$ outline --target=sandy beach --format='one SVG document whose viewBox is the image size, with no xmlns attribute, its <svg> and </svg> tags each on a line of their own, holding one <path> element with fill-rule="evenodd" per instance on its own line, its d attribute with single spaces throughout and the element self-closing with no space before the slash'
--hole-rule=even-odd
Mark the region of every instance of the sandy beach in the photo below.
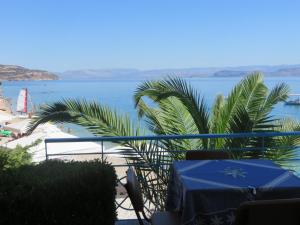
<svg viewBox="0 0 300 225">
<path fill-rule="evenodd" d="M 28 152 L 32 154 L 32 160 L 35 164 L 46 160 L 45 143 L 45 138 L 74 138 L 79 137 L 69 133 L 65 132 L 56 125 L 50 123 L 46 123 L 37 127 L 30 135 L 23 135 L 22 137 L 11 140 L 13 138 L 2 138 L 1 146 L 4 146 L 8 148 L 14 148 L 19 145 L 23 147 L 30 145 L 40 139 L 40 143 L 30 148 Z M 87 160 L 100 159 L 102 158 L 102 147 L 100 143 L 94 142 L 76 142 L 71 143 L 47 143 L 47 150 L 48 154 L 83 154 L 83 155 L 61 156 L 50 156 L 49 159 L 72 160 L 83 161 Z M 104 143 L 103 148 L 104 158 L 113 165 L 120 165 L 127 164 L 125 160 L 119 152 L 119 146 L 111 144 Z M 25 133 L 27 127 L 31 119 L 17 119 L 13 116 L 10 121 L 10 125 L 5 126 L 13 129 L 18 130 Z M 118 175 L 122 176 L 125 175 L 124 169 L 118 168 Z M 9 121 L 7 120 L 0 120 L 0 124 Z M 110 153 L 112 152 L 117 154 L 104 154 L 106 153 Z M 85 156 L 86 153 L 90 153 Z"/>
<path fill-rule="evenodd" d="M 7 140 L 6 142 L 1 145 L 9 148 L 14 148 L 18 145 L 22 146 L 26 146 L 30 145 L 38 140 L 42 141 L 39 144 L 30 148 L 30 152 L 32 155 L 33 162 L 37 163 L 46 160 L 45 149 L 45 145 L 44 140 L 47 138 L 74 138 L 79 137 L 69 133 L 65 132 L 56 125 L 49 123 L 44 124 L 37 127 L 30 135 L 25 135 L 27 127 L 30 122 L 30 119 L 22 118 L 11 117 L 8 121 L 6 116 L 4 120 L 0 118 L 0 124 L 7 122 L 9 124 L 3 125 L 4 129 L 10 130 L 16 133 L 21 133 L 22 137 Z M 94 155 L 93 158 L 97 158 L 96 154 L 100 154 L 102 150 L 101 144 L 94 142 L 77 142 L 75 143 L 51 143 L 47 145 L 47 149 L 49 154 L 76 153 L 95 153 L 95 157 Z M 103 152 L 105 152 L 117 150 L 118 146 L 113 146 L 103 145 Z M 54 156 L 50 158 L 55 158 L 64 159 L 63 156 Z M 86 158 L 86 156 L 82 156 L 82 158 Z"/>
</svg>

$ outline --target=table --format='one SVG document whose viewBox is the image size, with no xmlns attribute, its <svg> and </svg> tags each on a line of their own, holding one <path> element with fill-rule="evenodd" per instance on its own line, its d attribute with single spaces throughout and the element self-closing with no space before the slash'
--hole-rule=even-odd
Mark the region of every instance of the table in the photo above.
<svg viewBox="0 0 300 225">
<path fill-rule="evenodd" d="M 203 224 L 210 225 L 218 225 L 233 224 L 235 217 L 235 210 L 245 201 L 274 199 L 295 198 L 300 198 L 300 179 L 291 172 L 280 167 L 270 160 L 191 160 L 189 161 L 177 161 L 173 163 L 168 190 L 166 209 L 172 211 L 182 211 L 181 222 L 185 225 Z"/>
</svg>

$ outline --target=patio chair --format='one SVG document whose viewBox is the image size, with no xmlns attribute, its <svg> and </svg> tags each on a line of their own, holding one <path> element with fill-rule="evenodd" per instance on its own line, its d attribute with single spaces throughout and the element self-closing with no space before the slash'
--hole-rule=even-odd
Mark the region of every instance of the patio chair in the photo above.
<svg viewBox="0 0 300 225">
<path fill-rule="evenodd" d="M 229 153 L 224 151 L 215 150 L 215 151 L 197 150 L 188 150 L 186 153 L 186 160 L 206 160 L 223 159 L 230 159 L 231 157 Z"/>
<path fill-rule="evenodd" d="M 180 225 L 180 219 L 178 214 L 173 212 L 163 211 L 165 212 L 156 212 L 152 215 L 150 220 L 146 215 L 144 209 L 144 204 L 140 185 L 137 178 L 134 168 L 130 167 L 127 172 L 127 182 L 125 185 L 128 195 L 131 201 L 136 214 L 140 225 L 144 225 L 141 215 L 142 213 L 143 218 L 148 222 L 149 222 L 153 225 Z"/>
<path fill-rule="evenodd" d="M 300 225 L 300 198 L 297 199 L 292 199 L 270 200 L 261 200 L 250 202 L 245 202 L 238 208 L 234 225 Z"/>
</svg>

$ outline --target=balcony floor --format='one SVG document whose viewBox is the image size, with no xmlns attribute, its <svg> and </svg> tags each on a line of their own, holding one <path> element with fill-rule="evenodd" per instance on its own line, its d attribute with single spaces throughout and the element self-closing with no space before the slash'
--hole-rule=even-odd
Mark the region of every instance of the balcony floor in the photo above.
<svg viewBox="0 0 300 225">
<path fill-rule="evenodd" d="M 139 223 L 137 219 L 125 219 L 123 220 L 119 220 L 115 222 L 115 225 L 139 225 Z M 144 223 L 145 225 L 147 224 L 145 223 Z"/>
</svg>

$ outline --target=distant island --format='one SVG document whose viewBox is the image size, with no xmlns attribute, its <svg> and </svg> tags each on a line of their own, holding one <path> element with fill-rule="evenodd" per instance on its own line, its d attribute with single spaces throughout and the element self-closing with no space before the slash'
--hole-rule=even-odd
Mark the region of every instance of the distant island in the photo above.
<svg viewBox="0 0 300 225">
<path fill-rule="evenodd" d="M 250 66 L 224 67 L 204 67 L 200 68 L 160 69 L 147 70 L 131 69 L 96 69 L 74 70 L 54 73 L 43 70 L 30 69 L 14 65 L 0 65 L 0 81 L 6 80 L 10 81 L 15 80 L 55 80 L 59 79 L 64 80 L 134 80 L 159 79 L 168 76 L 177 76 L 183 78 L 219 77 L 227 78 L 234 77 L 242 77 L 254 71 L 262 72 L 267 77 L 281 77 L 281 78 L 294 76 L 295 77 L 300 77 L 300 64 L 294 65 L 282 65 L 268 66 L 264 65 Z"/>
<path fill-rule="evenodd" d="M 6 80 L 11 81 L 30 80 L 55 80 L 59 78 L 58 76 L 53 73 L 42 70 L 34 70 L 25 68 L 20 66 L 10 65 L 0 65 L 0 81 L 4 81 Z"/>
<path fill-rule="evenodd" d="M 58 73 L 60 79 L 67 80 L 122 80 L 155 79 L 161 78 L 167 76 L 176 76 L 184 78 L 214 77 L 241 77 L 246 75 L 252 72 L 257 71 L 262 72 L 265 76 L 270 77 L 277 77 L 300 76 L 300 64 L 295 65 L 287 65 L 267 66 L 263 65 L 253 66 L 222 67 L 193 68 L 173 69 L 159 69 L 149 70 L 127 69 L 97 69 L 75 70 Z"/>
</svg>

